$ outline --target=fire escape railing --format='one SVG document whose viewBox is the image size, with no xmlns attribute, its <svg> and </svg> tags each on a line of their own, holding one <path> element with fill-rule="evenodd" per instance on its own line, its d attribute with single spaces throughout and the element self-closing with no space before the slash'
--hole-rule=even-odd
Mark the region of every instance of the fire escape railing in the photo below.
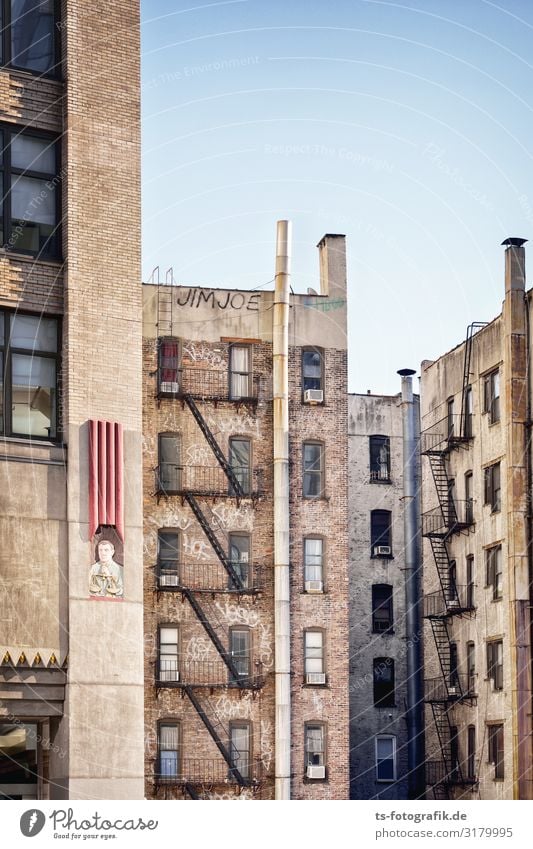
<svg viewBox="0 0 533 849">
<path fill-rule="evenodd" d="M 227 666 L 220 660 L 197 660 L 186 657 L 170 658 L 160 657 L 158 665 L 158 687 L 173 687 L 216 688 L 239 687 L 243 689 L 260 689 L 265 683 L 262 664 L 247 657 L 245 665 L 249 669 L 243 669 L 237 664 L 233 671 L 228 670 Z"/>
<path fill-rule="evenodd" d="M 182 496 L 189 495 L 202 497 L 258 499 L 263 492 L 262 480 L 263 474 L 261 469 L 233 468 L 238 482 L 237 486 L 229 481 L 225 470 L 218 466 L 186 466 L 166 462 L 158 465 L 155 470 L 155 495 L 170 496 L 178 495 Z"/>
<path fill-rule="evenodd" d="M 169 566 L 168 561 L 156 565 L 157 588 L 162 591 L 181 592 L 186 588 L 198 593 L 229 593 L 252 594 L 260 592 L 264 586 L 263 568 L 261 565 L 232 561 L 228 557 L 227 561 L 234 575 L 234 579 L 224 564 L 219 561 L 215 562 L 194 562 L 176 563 Z"/>
<path fill-rule="evenodd" d="M 237 393 L 232 385 L 231 373 L 227 371 L 198 368 L 178 368 L 177 373 L 177 381 L 163 382 L 158 379 L 158 398 L 175 398 L 179 399 L 189 397 L 195 400 L 218 402 L 224 401 L 239 404 L 256 404 L 260 393 L 261 381 L 258 375 L 233 373 L 240 378 L 238 382 L 239 387 L 245 386 L 245 391 Z"/>
<path fill-rule="evenodd" d="M 259 759 L 250 759 L 241 755 L 234 759 L 232 767 L 220 759 L 194 758 L 182 758 L 159 756 L 156 763 L 156 784 L 161 785 L 182 785 L 191 784 L 193 788 L 204 785 L 212 785 L 234 783 L 243 786 L 258 784 L 263 779 L 263 765 Z"/>
</svg>

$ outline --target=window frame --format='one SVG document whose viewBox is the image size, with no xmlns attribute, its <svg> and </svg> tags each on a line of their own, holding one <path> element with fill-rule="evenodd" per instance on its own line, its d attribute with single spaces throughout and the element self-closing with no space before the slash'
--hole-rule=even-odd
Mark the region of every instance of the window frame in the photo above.
<svg viewBox="0 0 533 849">
<path fill-rule="evenodd" d="M 489 425 L 497 424 L 501 419 L 500 392 L 500 366 L 483 375 L 483 413 L 489 415 Z M 496 395 L 496 384 L 497 382 L 497 393 Z"/>
<path fill-rule="evenodd" d="M 393 514 L 391 510 L 385 510 L 381 509 L 375 509 L 370 511 L 370 527 L 371 559 L 393 559 L 392 531 L 392 520 Z M 374 530 L 374 525 L 375 517 L 386 514 L 388 517 L 387 542 L 382 542 L 383 534 L 377 536 Z M 379 546 L 387 546 L 391 549 L 389 554 L 384 554 L 374 553 Z"/>
<path fill-rule="evenodd" d="M 325 590 L 325 558 L 326 540 L 322 535 L 309 534 L 303 537 L 302 550 L 303 570 L 304 592 L 310 592 L 305 589 L 307 583 L 314 581 L 320 581 L 322 584 L 322 590 L 313 590 L 313 593 L 324 592 Z M 320 571 L 320 578 L 310 578 L 307 574 L 307 569 L 317 568 L 315 564 L 309 564 L 305 561 L 307 556 L 306 549 L 306 545 L 307 541 L 321 541 L 321 562 L 319 567 Z"/>
<path fill-rule="evenodd" d="M 302 467 L 302 499 L 314 501 L 324 499 L 326 490 L 325 461 L 325 445 L 323 441 L 315 439 L 306 439 L 302 444 L 302 453 L 301 457 Z M 320 450 L 320 467 L 318 471 L 312 470 L 306 470 L 305 465 L 305 447 L 309 445 L 318 446 Z M 306 475 L 318 475 L 319 483 L 319 493 L 316 495 L 305 495 L 305 483 Z"/>
<path fill-rule="evenodd" d="M 227 531 L 228 547 L 228 558 L 234 570 L 240 577 L 243 588 L 249 588 L 251 584 L 251 571 L 253 559 L 252 554 L 252 535 L 246 531 L 237 530 L 233 531 Z M 246 539 L 248 544 L 248 561 L 241 560 L 235 561 L 232 557 L 232 540 L 235 538 Z M 233 590 L 234 584 L 230 575 L 228 575 L 228 588 Z M 245 572 L 245 577 L 243 579 L 242 566 L 246 566 Z"/>
<path fill-rule="evenodd" d="M 158 338 L 157 347 L 157 385 L 158 395 L 162 397 L 174 397 L 182 391 L 181 380 L 182 382 L 182 361 L 183 347 L 181 337 L 166 336 Z M 176 374 L 176 381 L 178 388 L 176 391 L 167 391 L 161 389 L 162 384 L 170 381 L 162 381 L 161 378 L 163 369 L 162 362 L 163 346 L 166 344 L 176 344 L 177 348 L 177 363 L 175 368 Z"/>
<path fill-rule="evenodd" d="M 467 728 L 467 751 L 466 768 L 467 778 L 470 780 L 476 780 L 476 756 L 477 740 L 476 725 L 470 724 Z"/>
<path fill-rule="evenodd" d="M 325 686 L 327 682 L 326 657 L 326 648 L 325 629 L 318 627 L 311 627 L 303 629 L 303 658 L 304 684 L 307 686 Z M 321 647 L 307 647 L 307 634 L 319 634 L 321 638 Z M 309 674 L 320 674 L 325 676 L 324 684 L 311 684 L 307 680 Z M 307 666 L 309 661 L 318 660 L 320 660 L 321 669 L 317 672 L 308 670 Z M 308 656 L 309 649 L 319 650 L 321 655 L 317 658 Z"/>
<path fill-rule="evenodd" d="M 305 368 L 304 359 L 306 353 L 311 353 L 318 354 L 320 358 L 320 368 L 321 372 L 319 380 L 320 380 L 320 385 L 317 391 L 322 391 L 323 395 L 323 400 L 320 404 L 325 404 L 325 358 L 324 349 L 316 346 L 306 346 L 301 349 L 301 399 L 303 404 L 306 389 L 305 384 Z"/>
<path fill-rule="evenodd" d="M 504 669 L 503 642 L 503 638 L 489 639 L 486 644 L 487 648 L 487 679 L 492 681 L 492 687 L 493 691 L 503 691 L 504 687 Z M 499 663 L 498 661 L 498 654 L 502 655 Z"/>
<path fill-rule="evenodd" d="M 172 584 L 162 584 L 161 579 L 163 575 L 163 571 L 168 575 L 176 575 L 176 587 L 179 582 L 181 559 L 181 529 L 173 527 L 161 527 L 157 529 L 157 564 L 158 584 L 161 586 L 175 586 Z M 176 539 L 176 560 L 167 558 L 163 561 L 161 558 L 161 534 L 174 534 Z M 162 570 L 162 562 L 170 562 L 175 564 L 175 569 L 172 570 L 168 569 Z"/>
<path fill-rule="evenodd" d="M 472 385 L 469 385 L 466 390 L 465 397 L 465 410 L 464 415 L 465 417 L 463 426 L 464 428 L 464 436 L 469 439 L 473 437 L 473 413 L 474 409 L 473 404 L 473 389 Z"/>
<path fill-rule="evenodd" d="M 62 237 L 61 158 L 61 137 L 50 131 L 36 129 L 0 121 L 0 132 L 2 136 L 3 159 L 0 165 L 0 179 L 3 190 L 3 204 L 1 217 L 3 233 L 2 248 L 6 255 L 18 255 L 34 257 L 36 261 L 55 262 L 62 262 Z M 22 248 L 16 242 L 13 246 L 9 244 L 13 231 L 13 221 L 12 210 L 11 188 L 14 180 L 21 176 L 54 183 L 55 222 L 51 239 L 52 245 L 46 249 L 35 251 Z M 12 160 L 11 144 L 14 137 L 33 138 L 53 145 L 54 151 L 55 173 L 53 174 L 27 169 L 13 168 L 11 164 Z"/>
<path fill-rule="evenodd" d="M 43 71 L 32 69 L 16 64 L 12 61 L 12 47 L 11 43 L 12 21 L 12 11 L 11 6 L 12 0 L 0 0 L 3 23 L 1 28 L 2 50 L 2 58 L 0 66 L 12 70 L 23 72 L 39 78 L 61 80 L 62 76 L 61 58 L 62 52 L 61 25 L 61 0 L 53 0 L 53 15 L 54 19 L 53 32 L 54 40 L 53 63 L 53 69 L 49 71 Z"/>
<path fill-rule="evenodd" d="M 395 658 L 390 657 L 377 657 L 373 658 L 373 667 L 372 671 L 373 685 L 373 703 L 375 708 L 387 708 L 396 707 Z M 376 678 L 376 670 L 383 664 L 391 669 L 391 682 L 387 693 L 378 698 L 378 694 L 379 682 Z"/>
<path fill-rule="evenodd" d="M 492 601 L 499 601 L 503 599 L 503 557 L 502 546 L 501 543 L 485 549 L 486 567 L 486 584 L 487 588 L 492 588 Z"/>
<path fill-rule="evenodd" d="M 501 490 L 501 460 L 484 467 L 484 505 L 490 505 L 491 509 L 491 513 L 501 512 L 502 497 Z"/>
<path fill-rule="evenodd" d="M 228 439 L 228 464 L 235 475 L 245 496 L 251 496 L 253 489 L 253 440 L 248 436 L 237 434 L 232 434 Z M 237 442 L 246 443 L 248 446 L 248 467 L 240 466 L 234 466 L 232 462 L 233 450 L 233 444 Z M 243 485 L 242 473 L 240 478 L 235 472 L 236 469 L 242 472 L 246 470 L 247 485 Z M 234 492 L 231 482 L 229 486 L 230 493 Z"/>
<path fill-rule="evenodd" d="M 158 484 L 160 491 L 167 495 L 173 495 L 180 491 L 182 483 L 182 474 L 183 468 L 181 460 L 182 454 L 182 434 L 170 431 L 158 432 L 158 463 L 157 467 L 158 471 Z M 163 440 L 171 438 L 177 442 L 178 449 L 177 453 L 179 462 L 177 463 L 163 462 L 161 458 L 161 447 Z M 166 487 L 163 486 L 163 478 L 161 472 L 161 468 L 164 464 L 177 470 L 176 479 L 170 482 L 176 486 Z"/>
<path fill-rule="evenodd" d="M 230 670 L 228 670 L 229 679 L 231 684 L 235 684 L 239 681 L 248 680 L 252 678 L 252 630 L 249 626 L 241 625 L 234 625 L 229 628 L 228 650 L 231 661 L 238 673 L 238 677 L 233 676 Z M 240 673 L 238 664 L 235 661 L 236 656 L 238 661 L 242 659 L 239 655 L 237 658 L 233 645 L 233 635 L 237 633 L 243 633 L 247 634 L 247 654 L 241 656 L 247 659 L 247 669 L 246 673 Z"/>
<path fill-rule="evenodd" d="M 308 767 L 317 766 L 322 766 L 325 770 L 325 779 L 308 779 L 314 781 L 324 781 L 328 779 L 328 769 L 327 765 L 328 761 L 327 740 L 327 724 L 320 720 L 309 720 L 304 723 L 304 775 L 307 776 Z M 308 746 L 308 734 L 310 730 L 319 728 L 322 736 L 322 752 L 313 753 L 313 756 L 317 754 L 322 758 L 322 763 L 311 763 L 309 758 L 310 752 Z"/>
<path fill-rule="evenodd" d="M 180 673 L 180 647 L 181 629 L 179 623 L 168 623 L 163 622 L 158 624 L 157 661 L 157 675 L 156 679 L 159 686 L 167 687 L 179 683 Z M 163 656 L 176 657 L 176 677 L 168 679 L 162 677 L 161 661 Z M 163 629 L 171 629 L 176 630 L 176 643 L 162 643 L 161 638 Z M 162 645 L 169 646 L 176 646 L 176 653 L 162 652 Z"/>
<path fill-rule="evenodd" d="M 230 400 L 238 401 L 252 398 L 253 394 L 253 345 L 249 343 L 231 342 L 228 351 L 228 396 Z M 233 368 L 233 351 L 239 349 L 243 349 L 247 350 L 248 364 L 248 371 L 238 371 Z M 247 377 L 248 391 L 246 395 L 238 395 L 233 393 L 233 375 L 237 375 L 240 377 Z"/>
<path fill-rule="evenodd" d="M 374 434 L 369 436 L 369 479 L 370 483 L 387 484 L 391 483 L 391 444 L 390 436 L 379 434 Z M 386 461 L 387 473 L 385 477 L 381 477 L 381 469 L 373 470 L 373 446 L 385 447 L 387 455 Z"/>
<path fill-rule="evenodd" d="M 377 783 L 390 784 L 396 782 L 397 778 L 397 739 L 396 735 L 382 734 L 377 734 L 375 737 L 375 759 L 376 781 Z M 378 755 L 378 740 L 390 740 L 392 743 L 392 758 L 383 759 L 379 760 Z M 392 760 L 393 770 L 393 778 L 380 778 L 379 773 L 379 765 L 386 760 Z"/>
<path fill-rule="evenodd" d="M 475 641 L 469 640 L 466 644 L 466 665 L 467 687 L 469 693 L 474 693 L 476 689 L 475 685 L 476 681 L 476 650 Z"/>
<path fill-rule="evenodd" d="M 234 765 L 233 769 L 238 771 L 241 776 L 245 779 L 249 779 L 252 777 L 253 749 L 253 723 L 247 720 L 236 719 L 229 722 L 229 739 L 231 760 Z M 240 752 L 234 745 L 232 737 L 233 731 L 246 729 L 248 736 L 247 766 L 244 770 L 234 763 L 233 750 Z M 229 776 L 231 777 L 233 768 L 229 768 Z"/>
<path fill-rule="evenodd" d="M 505 774 L 505 745 L 504 722 L 491 722 L 487 724 L 488 735 L 487 754 L 487 763 L 494 766 L 494 773 L 493 780 L 504 780 Z M 501 733 L 501 747 L 498 749 L 498 737 Z"/>
<path fill-rule="evenodd" d="M 378 583 L 376 584 L 372 584 L 371 591 L 372 615 L 372 633 L 379 634 L 394 634 L 394 606 L 393 599 L 394 589 L 392 584 Z M 389 615 L 388 621 L 389 623 L 386 628 L 380 628 L 376 627 L 376 613 L 379 609 L 383 609 L 385 605 L 376 603 L 376 599 L 377 591 L 385 588 L 390 591 L 388 594 L 387 603 Z"/>
<path fill-rule="evenodd" d="M 468 607 L 473 608 L 475 607 L 475 557 L 472 553 L 466 556 L 466 592 L 467 596 L 466 601 Z"/>
<path fill-rule="evenodd" d="M 158 777 L 162 780 L 177 780 L 181 773 L 181 763 L 183 746 L 181 721 L 176 719 L 160 719 L 157 723 L 157 770 Z M 165 727 L 177 728 L 178 746 L 177 750 L 169 749 L 162 750 L 161 743 L 161 729 Z M 176 751 L 176 775 L 165 775 L 162 770 L 161 765 L 161 755 L 162 751 Z"/>
<path fill-rule="evenodd" d="M 60 383 L 62 363 L 62 322 L 61 317 L 53 314 L 35 313 L 23 310 L 10 310 L 0 306 L 0 323 L 3 315 L 4 342 L 0 344 L 0 355 L 3 359 L 3 367 L 1 376 L 2 384 L 0 388 L 0 395 L 3 401 L 3 407 L 0 414 L 3 419 L 3 428 L 0 428 L 0 438 L 2 437 L 56 444 L 62 442 L 62 424 L 60 416 Z M 55 394 L 55 427 L 56 435 L 47 437 L 21 433 L 13 430 L 13 404 L 12 400 L 13 390 L 12 361 L 13 354 L 54 360 L 56 369 L 54 390 Z M 11 317 L 26 316 L 38 319 L 53 320 L 56 324 L 56 352 L 43 351 L 35 348 L 20 348 L 11 346 Z M 9 411 L 9 421 L 6 412 Z"/>
</svg>

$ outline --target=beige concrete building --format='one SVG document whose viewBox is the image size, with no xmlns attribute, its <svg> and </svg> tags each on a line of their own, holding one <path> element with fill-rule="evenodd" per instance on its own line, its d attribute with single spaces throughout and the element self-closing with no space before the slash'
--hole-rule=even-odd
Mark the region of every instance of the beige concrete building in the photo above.
<svg viewBox="0 0 533 849">
<path fill-rule="evenodd" d="M 434 362 L 422 363 L 421 395 L 422 399 L 423 533 L 425 537 L 424 582 L 427 784 L 436 798 L 532 799 L 531 614 L 531 392 L 529 364 L 532 294 L 525 291 L 525 264 L 523 239 L 505 241 L 505 297 L 501 314 L 489 324 L 471 324 L 466 341 Z"/>
<path fill-rule="evenodd" d="M 394 396 L 348 395 L 349 490 L 350 626 L 350 798 L 355 799 L 408 799 L 408 745 L 406 717 L 407 677 L 404 511 L 402 502 L 404 494 L 403 477 L 404 462 L 401 394 Z"/>
<path fill-rule="evenodd" d="M 289 294 L 287 248 L 279 243 L 275 291 L 248 291 L 144 285 L 144 425 L 146 797 L 178 799 L 342 799 L 348 797 L 348 630 L 346 273 L 344 236 L 326 235 L 319 245 L 321 293 Z"/>
<path fill-rule="evenodd" d="M 61 798 L 143 798 L 142 544 L 141 453 L 141 347 L 139 111 L 139 8 L 134 0 L 51 2 L 28 4 L 4 2 L 2 63 L 0 68 L 3 196 L 3 229 L 0 253 L 0 341 L 3 373 L 0 468 L 0 797 L 14 799 Z"/>
</svg>

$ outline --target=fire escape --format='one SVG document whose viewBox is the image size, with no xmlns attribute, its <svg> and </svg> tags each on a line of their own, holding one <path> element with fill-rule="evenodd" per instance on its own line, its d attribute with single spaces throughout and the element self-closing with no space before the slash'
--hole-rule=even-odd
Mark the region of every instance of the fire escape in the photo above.
<svg viewBox="0 0 533 849">
<path fill-rule="evenodd" d="M 454 732 L 453 707 L 460 703 L 473 704 L 476 697 L 474 676 L 459 674 L 451 636 L 453 617 L 471 614 L 474 609 L 472 587 L 457 585 L 454 562 L 450 555 L 450 543 L 454 535 L 469 531 L 474 524 L 472 499 L 460 502 L 454 496 L 452 479 L 448 471 L 449 456 L 456 449 L 467 448 L 472 438 L 471 415 L 469 395 L 473 335 L 484 325 L 477 323 L 468 328 L 465 350 L 461 411 L 460 415 L 451 414 L 421 433 L 421 453 L 428 458 L 439 506 L 422 514 L 422 535 L 429 540 L 441 589 L 424 597 L 423 617 L 429 620 L 435 643 L 440 671 L 440 677 L 425 680 L 425 701 L 431 706 L 441 755 L 440 759 L 426 761 L 426 784 L 432 788 L 435 799 L 449 799 L 452 786 L 465 786 L 476 784 L 476 779 L 463 773 Z"/>
<path fill-rule="evenodd" d="M 196 368 L 185 369 L 178 366 L 177 357 L 175 372 L 168 381 L 169 372 L 161 373 L 161 339 L 159 339 L 158 382 L 157 401 L 177 398 L 190 411 L 213 454 L 216 466 L 187 466 L 160 463 L 155 470 L 155 493 L 158 499 L 177 496 L 189 506 L 213 551 L 213 563 L 179 562 L 171 572 L 157 565 L 157 591 L 180 594 L 183 602 L 187 601 L 215 651 L 215 659 L 192 659 L 181 656 L 165 665 L 160 655 L 156 677 L 156 692 L 168 687 L 177 688 L 187 697 L 221 755 L 220 759 L 180 758 L 179 768 L 166 769 L 160 761 L 155 783 L 159 786 L 179 786 L 193 799 L 199 799 L 206 788 L 230 783 L 240 788 L 259 789 L 262 779 L 261 763 L 235 751 L 228 728 L 220 720 L 210 699 L 217 691 L 230 688 L 241 693 L 257 693 L 265 684 L 261 662 L 253 660 L 251 653 L 244 657 L 232 652 L 229 642 L 229 627 L 221 615 L 217 600 L 224 596 L 255 599 L 262 590 L 262 574 L 260 566 L 233 560 L 230 555 L 227 535 L 208 503 L 221 499 L 250 500 L 254 506 L 262 494 L 262 472 L 258 469 L 236 467 L 227 460 L 199 405 L 226 403 L 256 408 L 257 400 L 257 382 L 249 378 L 247 394 L 234 397 L 228 373 Z M 158 312 L 158 331 L 167 334 L 172 330 L 172 306 L 163 289 L 159 289 Z"/>
</svg>

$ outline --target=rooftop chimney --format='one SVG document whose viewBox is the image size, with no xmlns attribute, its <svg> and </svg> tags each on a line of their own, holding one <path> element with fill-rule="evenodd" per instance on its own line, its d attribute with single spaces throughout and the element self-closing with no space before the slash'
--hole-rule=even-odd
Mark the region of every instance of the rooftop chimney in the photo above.
<svg viewBox="0 0 533 849">
<path fill-rule="evenodd" d="M 529 240 L 517 237 L 511 237 L 503 240 L 502 245 L 506 247 L 505 256 L 505 292 L 516 291 L 525 291 L 525 250 L 523 245 Z"/>
</svg>

